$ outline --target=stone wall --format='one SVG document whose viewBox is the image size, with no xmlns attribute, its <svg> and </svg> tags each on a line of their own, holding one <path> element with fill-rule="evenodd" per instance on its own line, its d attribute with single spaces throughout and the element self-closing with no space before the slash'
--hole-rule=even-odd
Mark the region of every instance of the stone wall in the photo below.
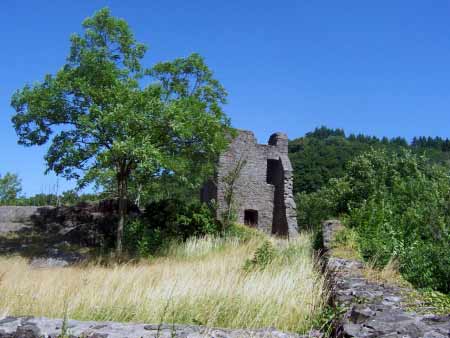
<svg viewBox="0 0 450 338">
<path fill-rule="evenodd" d="M 34 206 L 0 206 L 0 222 L 25 222 L 29 221 L 32 215 L 35 215 L 40 207 Z"/>
<path fill-rule="evenodd" d="M 276 133 L 271 136 L 267 145 L 258 144 L 254 135 L 251 131 L 240 130 L 229 146 L 228 150 L 220 155 L 217 167 L 217 173 L 214 180 L 215 185 L 210 182 L 203 187 L 201 195 L 204 202 L 213 199 L 217 200 L 217 216 L 220 220 L 227 209 L 226 196 L 229 185 L 225 183 L 228 176 L 237 166 L 241 162 L 245 163 L 240 172 L 238 177 L 233 186 L 234 200 L 237 210 L 238 222 L 243 224 L 254 225 L 259 229 L 267 233 L 272 234 L 295 236 L 297 233 L 296 208 L 292 193 L 292 168 L 287 154 L 288 150 L 287 146 L 288 140 L 286 135 L 282 133 Z M 246 216 L 246 209 L 248 214 L 257 212 L 257 224 L 251 224 Z"/>
<path fill-rule="evenodd" d="M 432 308 L 426 309 L 422 308 L 420 313 L 411 309 L 410 304 L 414 296 L 413 289 L 371 281 L 364 277 L 363 271 L 364 267 L 363 263 L 356 260 L 338 258 L 326 253 L 324 257 L 327 263 L 327 270 L 330 275 L 330 282 L 332 298 L 335 305 L 342 309 L 343 315 L 335 324 L 333 337 L 362 337 L 409 338 L 450 338 L 450 315 L 438 315 L 434 313 Z M 329 254 L 334 234 L 343 227 L 338 220 L 324 221 L 323 228 L 324 248 Z"/>
<path fill-rule="evenodd" d="M 112 245 L 115 237 L 115 225 L 118 221 L 117 210 L 117 203 L 112 200 L 105 200 L 99 203 L 81 203 L 75 206 L 63 206 L 59 207 L 47 206 L 0 206 L 0 233 L 15 232 L 30 230 L 62 237 L 70 242 L 75 244 L 91 246 Z M 134 205 L 128 205 L 129 216 L 137 215 L 140 211 Z"/>
<path fill-rule="evenodd" d="M 184 338 L 266 338 L 270 337 L 277 338 L 307 338 L 308 336 L 303 336 L 293 333 L 284 333 L 271 328 L 256 330 L 232 329 L 208 328 L 203 326 L 170 324 L 144 324 L 109 322 L 81 321 L 68 320 L 67 325 L 68 331 L 64 337 L 119 338 L 173 338 L 175 337 Z M 63 319 L 58 319 L 23 317 L 7 317 L 0 320 L 0 338 L 37 338 L 60 337 L 62 334 Z"/>
<path fill-rule="evenodd" d="M 33 224 L 32 220 L 33 216 L 38 215 L 38 210 L 43 207 L 29 206 L 0 206 L 0 234 L 3 233 L 18 231 L 22 230 L 22 229 L 31 227 Z"/>
<path fill-rule="evenodd" d="M 290 236 L 294 236 L 298 234 L 297 214 L 296 209 L 296 205 L 293 194 L 293 170 L 286 151 L 286 154 L 281 154 L 280 159 L 282 164 L 283 172 L 283 188 L 284 208 L 286 217 L 287 227 L 288 232 Z"/>
</svg>

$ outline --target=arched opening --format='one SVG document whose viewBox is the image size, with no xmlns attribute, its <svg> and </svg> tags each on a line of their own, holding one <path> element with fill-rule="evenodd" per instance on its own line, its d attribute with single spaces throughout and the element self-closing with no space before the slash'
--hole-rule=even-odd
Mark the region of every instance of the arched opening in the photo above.
<svg viewBox="0 0 450 338">
<path fill-rule="evenodd" d="M 244 212 L 244 224 L 251 227 L 257 227 L 258 221 L 258 211 L 256 210 L 250 209 L 246 209 Z"/>
</svg>

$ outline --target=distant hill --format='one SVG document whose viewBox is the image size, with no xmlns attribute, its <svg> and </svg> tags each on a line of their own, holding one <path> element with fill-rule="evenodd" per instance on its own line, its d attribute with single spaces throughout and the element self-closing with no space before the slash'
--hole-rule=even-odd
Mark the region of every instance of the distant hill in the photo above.
<svg viewBox="0 0 450 338">
<path fill-rule="evenodd" d="M 410 144 L 404 137 L 397 137 L 389 139 L 385 137 L 381 138 L 359 134 L 346 135 L 343 129 L 332 129 L 322 126 L 302 137 L 294 139 L 289 142 L 289 154 L 294 170 L 294 192 L 312 192 L 317 190 L 333 178 L 342 177 L 346 163 L 354 157 L 371 148 L 383 148 L 394 152 L 406 147 L 416 153 L 425 155 L 433 162 L 450 166 L 450 140 L 439 137 L 414 137 Z"/>
</svg>

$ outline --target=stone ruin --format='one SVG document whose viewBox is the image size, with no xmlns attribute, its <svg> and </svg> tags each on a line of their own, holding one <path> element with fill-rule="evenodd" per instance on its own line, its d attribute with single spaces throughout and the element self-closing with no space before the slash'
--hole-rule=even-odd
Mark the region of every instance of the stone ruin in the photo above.
<svg viewBox="0 0 450 338">
<path fill-rule="evenodd" d="M 213 200 L 217 203 L 217 218 L 221 221 L 229 208 L 228 204 L 230 191 L 232 188 L 233 201 L 238 223 L 245 224 L 263 231 L 267 233 L 281 236 L 292 237 L 298 234 L 296 215 L 296 207 L 292 193 L 293 179 L 292 167 L 288 155 L 288 139 L 286 134 L 278 132 L 271 135 L 267 144 L 258 144 L 254 135 L 251 131 L 237 130 L 237 136 L 232 139 L 227 150 L 220 155 L 216 169 L 215 177 L 204 185 L 201 191 L 201 201 L 206 202 Z"/>
</svg>

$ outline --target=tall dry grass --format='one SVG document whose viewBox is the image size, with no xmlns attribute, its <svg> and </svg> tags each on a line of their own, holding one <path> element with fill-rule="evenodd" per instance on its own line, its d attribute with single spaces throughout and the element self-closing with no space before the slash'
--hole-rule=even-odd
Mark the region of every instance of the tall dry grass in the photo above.
<svg viewBox="0 0 450 338">
<path fill-rule="evenodd" d="M 314 261 L 311 251 L 311 239 L 309 235 L 301 235 L 297 240 L 288 242 L 273 240 L 278 253 L 275 259 L 266 269 L 247 272 L 242 268 L 246 259 L 250 258 L 263 239 L 254 239 L 244 243 L 232 238 L 227 240 L 214 238 L 194 239 L 168 249 L 166 257 L 136 264 L 124 264 L 106 267 L 95 264 L 81 267 L 34 269 L 29 266 L 26 259 L 18 257 L 0 258 L 0 315 L 28 315 L 52 317 L 63 317 L 66 311 L 70 318 L 82 320 L 105 320 L 156 323 L 189 323 L 220 327 L 238 328 L 275 327 L 282 330 L 302 332 L 309 329 L 313 318 L 322 310 L 324 295 L 324 280 L 314 268 Z"/>
</svg>

